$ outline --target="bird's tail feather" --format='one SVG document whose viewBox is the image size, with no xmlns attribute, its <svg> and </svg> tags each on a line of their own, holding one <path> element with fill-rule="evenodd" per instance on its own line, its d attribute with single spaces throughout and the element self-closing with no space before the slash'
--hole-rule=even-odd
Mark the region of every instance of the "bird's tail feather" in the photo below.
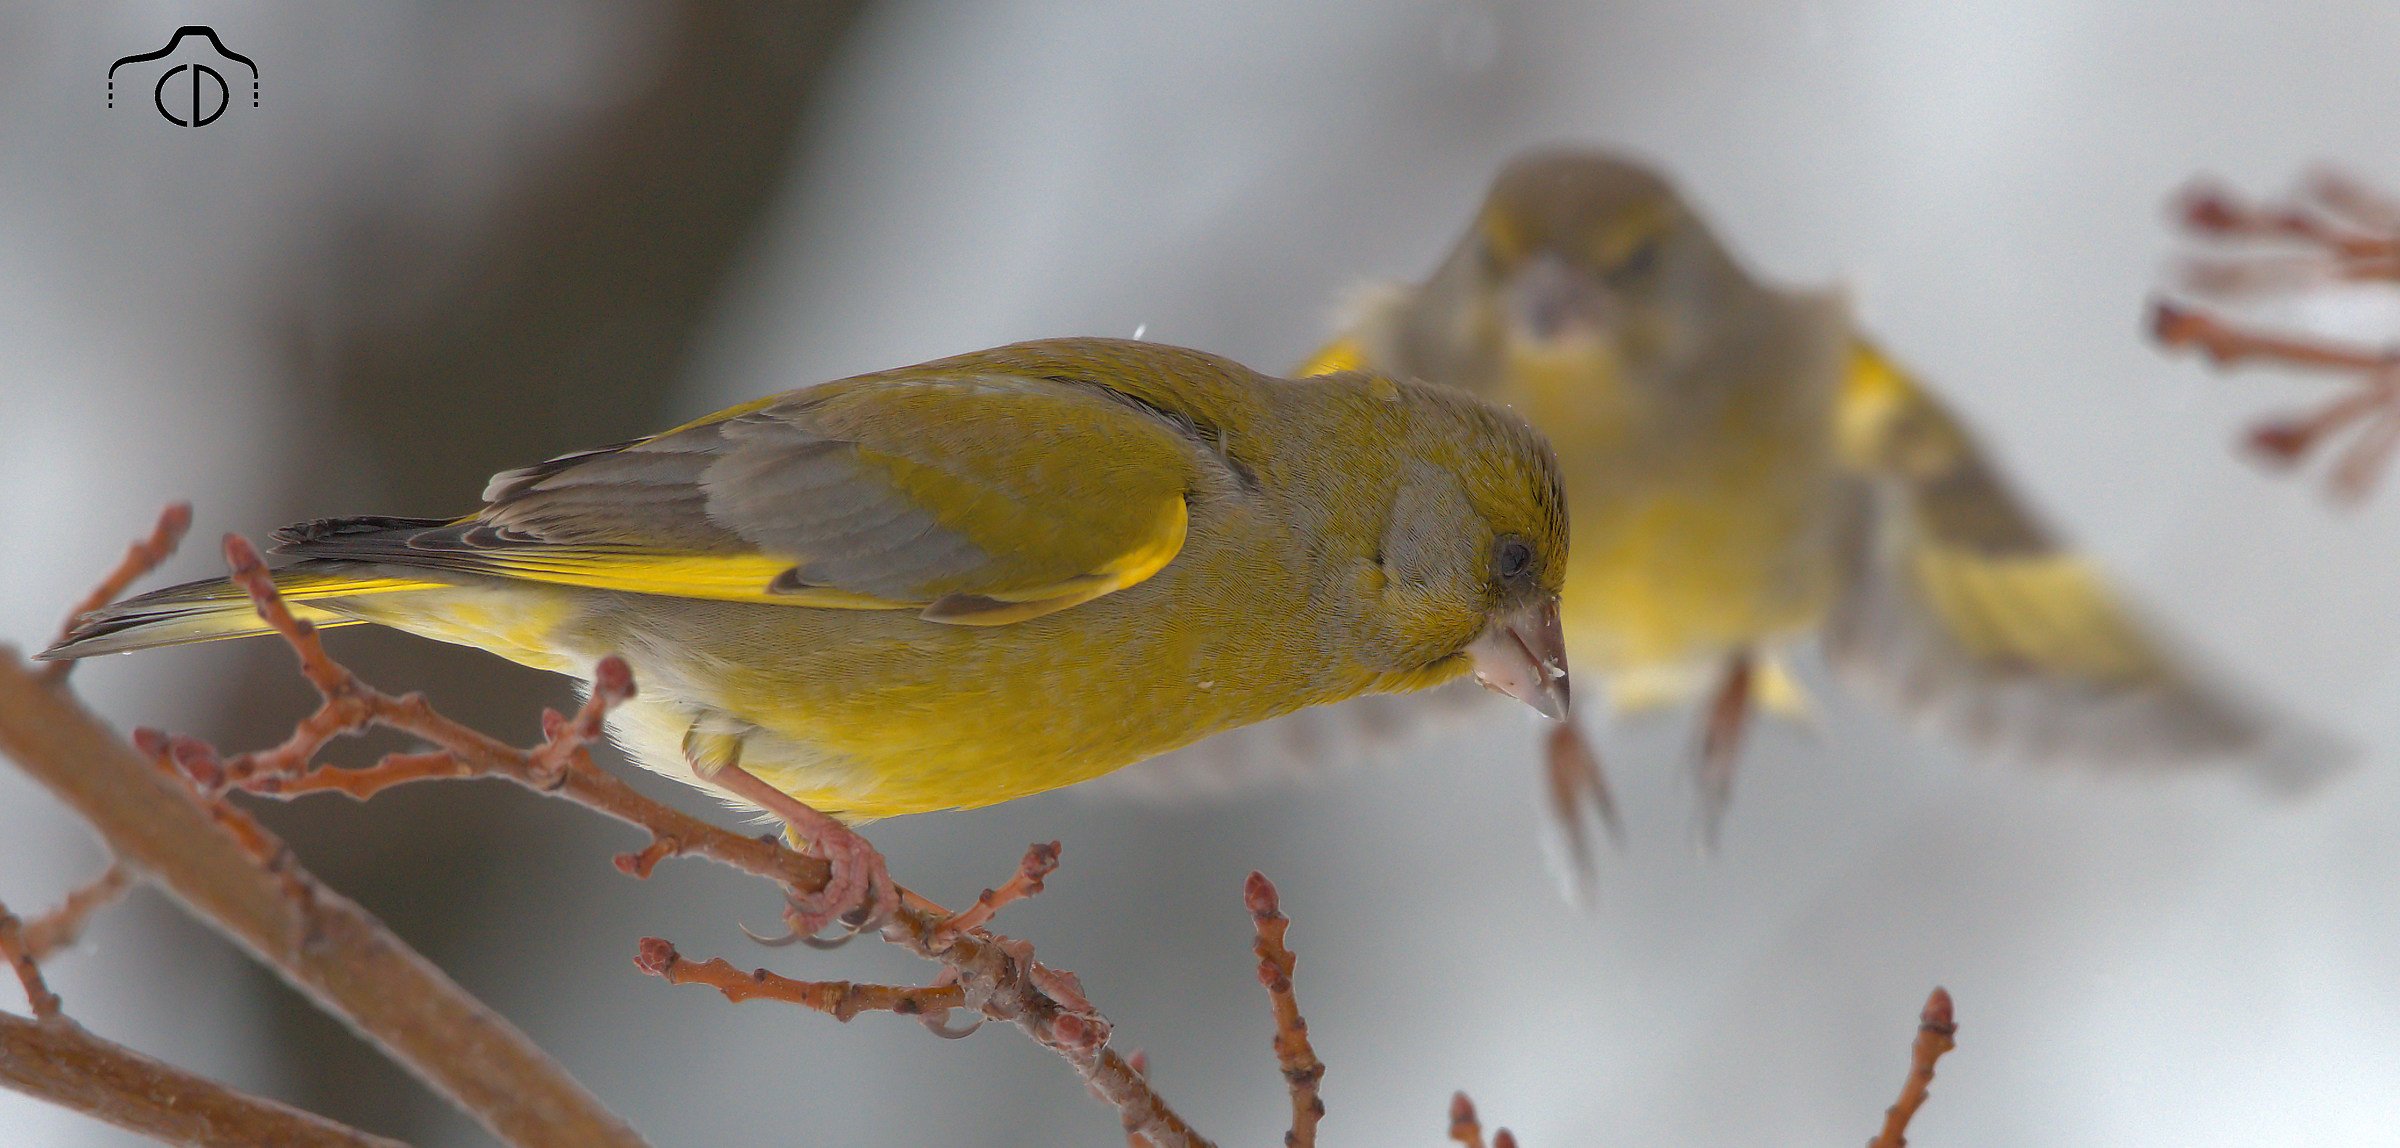
<svg viewBox="0 0 2400 1148">
<path fill-rule="evenodd" d="M 272 630 L 256 612 L 246 591 L 221 577 L 173 586 L 102 607 L 81 617 L 62 641 L 37 655 L 39 660 L 62 660 L 196 642 L 267 634 Z M 442 583 L 388 576 L 372 567 L 349 563 L 302 563 L 274 571 L 274 583 L 296 616 L 322 627 L 354 624 L 363 620 L 315 604 L 325 600 L 436 587 Z"/>
</svg>

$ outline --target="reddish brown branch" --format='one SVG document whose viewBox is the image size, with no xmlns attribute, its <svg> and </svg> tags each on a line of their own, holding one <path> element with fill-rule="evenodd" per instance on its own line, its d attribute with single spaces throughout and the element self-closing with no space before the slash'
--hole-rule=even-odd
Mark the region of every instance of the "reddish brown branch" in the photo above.
<svg viewBox="0 0 2400 1148">
<path fill-rule="evenodd" d="M 4 906 L 0 904 L 0 960 L 5 960 L 15 972 L 28 999 L 30 1010 L 37 1019 L 48 1019 L 58 1015 L 61 1003 L 59 997 L 48 989 L 35 955 L 29 948 L 24 935 L 22 922 Z"/>
<path fill-rule="evenodd" d="M 1172 1110 L 1134 1065 L 1107 1047 L 1111 1027 L 1081 997 L 1070 974 L 1048 969 L 1031 959 L 1031 946 L 979 930 L 958 931 L 948 927 L 953 918 L 922 898 L 908 893 L 881 932 L 884 939 L 946 966 L 949 982 L 935 986 L 947 1001 L 950 988 L 958 992 L 956 1007 L 974 1010 L 985 1018 L 1009 1023 L 1068 1062 L 1097 1097 L 1117 1110 L 1128 1134 L 1164 1148 L 1208 1145 L 1208 1141 Z M 666 941 L 646 940 L 636 966 L 664 977 L 668 969 L 693 970 Z M 791 999 L 768 992 L 753 992 L 745 985 L 743 998 Z M 691 979 L 724 989 L 717 981 L 692 975 Z M 732 976 L 748 980 L 751 976 L 725 966 Z"/>
<path fill-rule="evenodd" d="M 934 1016 L 965 1004 L 965 991 L 955 984 L 914 987 L 871 985 L 842 981 L 813 982 L 784 977 L 764 969 L 743 972 L 722 958 L 697 963 L 684 958 L 671 943 L 657 938 L 644 938 L 641 943 L 636 966 L 675 985 L 700 984 L 715 988 L 733 1003 L 756 999 L 778 1000 L 810 1008 L 846 1022 L 862 1011 L 887 1011 L 906 1016 Z"/>
<path fill-rule="evenodd" d="M 44 1021 L 59 1014 L 61 1000 L 49 990 L 38 966 L 41 959 L 75 941 L 93 911 L 121 896 L 132 880 L 129 872 L 121 863 L 112 863 L 98 879 L 71 892 L 60 908 L 26 923 L 0 904 L 0 960 L 5 960 L 14 970 L 26 994 L 33 1017 Z"/>
<path fill-rule="evenodd" d="M 2345 173 L 2333 168 L 2321 168 L 2310 173 L 2305 180 L 2305 194 L 2328 210 L 2367 230 L 2400 236 L 2400 204 Z"/>
<path fill-rule="evenodd" d="M 1449 1138 L 1467 1148 L 1486 1148 L 1477 1109 L 1464 1091 L 1454 1093 L 1450 1111 Z M 1516 1139 L 1509 1130 L 1502 1128 L 1496 1131 L 1491 1141 L 1491 1148 L 1516 1148 Z"/>
<path fill-rule="evenodd" d="M 1919 1029 L 1912 1047 L 1911 1067 L 1898 1101 L 1888 1109 L 1882 1132 L 1870 1143 L 1869 1148 L 1904 1148 L 1906 1127 L 1926 1098 L 1938 1059 L 1953 1048 L 1956 1029 L 1952 999 L 1946 991 L 1938 986 L 1932 991 L 1921 1012 Z"/>
<path fill-rule="evenodd" d="M 131 544 L 117 567 L 80 603 L 70 612 L 59 639 L 64 641 L 80 617 L 117 599 L 133 582 L 156 568 L 174 553 L 192 523 L 192 509 L 190 503 L 176 502 L 163 508 L 151 534 Z M 54 685 L 65 680 L 76 662 L 69 660 L 50 663 L 42 671 L 42 679 Z"/>
<path fill-rule="evenodd" d="M 2199 310 L 2158 301 L 2153 310 L 2153 332 L 2165 347 L 2196 347 L 2221 367 L 2252 360 L 2361 374 L 2355 390 L 2309 413 L 2265 419 L 2252 427 L 2245 440 L 2254 453 L 2278 465 L 2294 465 L 2331 439 L 2354 430 L 2355 438 L 2341 453 L 2328 479 L 2331 491 L 2345 500 L 2359 499 L 2373 487 L 2400 441 L 2400 349 L 2377 350 L 2306 337 L 2287 336 L 2239 328 Z"/>
<path fill-rule="evenodd" d="M 268 1144 L 290 1148 L 404 1148 L 399 1144 L 188 1072 L 93 1035 L 63 1015 L 32 1021 L 0 1012 L 0 1083 L 162 1142 L 199 1148 L 249 1148 Z"/>
<path fill-rule="evenodd" d="M 28 953 L 37 961 L 72 945 L 82 934 L 92 913 L 120 898 L 131 886 L 134 874 L 120 862 L 113 861 L 98 878 L 73 890 L 59 907 L 44 915 L 23 924 L 23 943 Z"/>
<path fill-rule="evenodd" d="M 1308 1040 L 1306 1019 L 1299 1013 L 1292 981 L 1296 957 L 1283 941 L 1290 922 L 1280 911 L 1278 892 L 1264 875 L 1253 871 L 1245 882 L 1244 897 L 1256 930 L 1255 952 L 1259 959 L 1258 977 L 1270 993 L 1277 1028 L 1273 1044 L 1290 1098 L 1293 1122 L 1284 1142 L 1291 1148 L 1308 1148 L 1315 1143 L 1316 1127 L 1326 1111 L 1318 1092 L 1325 1069 Z"/>
<path fill-rule="evenodd" d="M 2363 232 L 2327 216 L 2328 208 L 2350 217 L 2350 222 L 2364 222 L 2374 214 L 2362 198 L 2363 190 L 2336 177 L 2320 176 L 2301 203 L 2257 204 L 2242 200 L 2223 186 L 2199 182 L 2189 186 L 2180 194 L 2176 213 L 2188 231 L 2218 239 L 2283 239 L 2319 247 L 2335 257 L 2346 259 L 2388 259 L 2400 254 L 2400 237 Z"/>
<path fill-rule="evenodd" d="M 2216 241 L 2282 240 L 2304 249 L 2213 256 L 2190 260 L 2182 277 L 2187 290 L 2206 297 L 2301 292 L 2332 282 L 2368 280 L 2400 281 L 2400 207 L 2336 172 L 2312 175 L 2295 203 L 2253 205 L 2216 186 L 2195 184 L 2180 196 L 2177 214 L 2187 230 Z M 2332 467 L 2327 486 L 2338 497 L 2355 500 L 2367 493 L 2400 446 L 2400 347 L 2371 348 L 2323 338 L 2242 328 L 2196 307 L 2157 300 L 2150 311 L 2153 336 L 2165 347 L 2197 349 L 2222 368 L 2251 361 L 2358 375 L 2357 390 L 2310 413 L 2275 417 L 2253 426 L 2246 439 L 2251 449 L 2269 462 L 2291 465 L 2339 434 L 2356 432 Z"/>
<path fill-rule="evenodd" d="M 2152 335 L 2165 347 L 2198 349 L 2216 365 L 2227 368 L 2254 359 L 2289 365 L 2344 371 L 2386 371 L 2400 364 L 2400 352 L 2362 348 L 2328 341 L 2279 335 L 2236 327 L 2207 312 L 2163 300 L 2153 301 L 2151 324 Z"/>
<path fill-rule="evenodd" d="M 934 940 L 937 945 L 947 938 L 981 927 L 990 921 L 1002 907 L 1043 892 L 1045 879 L 1058 868 L 1062 847 L 1060 841 L 1031 845 L 1020 864 L 1018 872 L 998 889 L 985 889 L 974 903 L 948 921 Z"/>
<path fill-rule="evenodd" d="M 512 1026 L 465 992 L 353 903 L 318 884 L 247 817 L 226 817 L 223 803 L 195 803 L 190 786 L 135 751 L 40 671 L 0 652 L 0 749 L 91 823 L 123 862 L 157 882 L 202 917 L 513 1145 L 639 1145 L 639 1138 Z"/>
</svg>

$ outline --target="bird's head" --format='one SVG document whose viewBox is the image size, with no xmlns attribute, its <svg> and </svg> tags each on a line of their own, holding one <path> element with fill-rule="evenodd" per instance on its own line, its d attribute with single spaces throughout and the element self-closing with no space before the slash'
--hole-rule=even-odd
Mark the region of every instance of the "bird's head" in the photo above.
<svg viewBox="0 0 2400 1148">
<path fill-rule="evenodd" d="M 1426 668 L 1449 673 L 1467 664 L 1480 682 L 1558 720 L 1568 712 L 1569 684 L 1557 602 L 1566 571 L 1568 532 L 1566 504 L 1557 464 L 1548 442 L 1519 416 L 1461 392 L 1421 383 L 1404 383 L 1402 401 L 1417 409 L 1408 422 L 1393 499 L 1376 551 L 1380 653 L 1387 668 Z"/>
<path fill-rule="evenodd" d="M 1418 348 L 1426 362 L 1479 363 L 1477 374 L 1537 375 L 1558 370 L 1622 372 L 1642 380 L 1668 377 L 1708 343 L 1711 323 L 1728 314 L 1728 295 L 1752 290 L 1750 281 L 1671 185 L 1645 166 L 1606 153 L 1579 148 L 1535 151 L 1510 162 L 1497 177 L 1469 230 L 1423 293 Z M 1425 344 L 1448 343 L 1447 352 Z"/>
</svg>

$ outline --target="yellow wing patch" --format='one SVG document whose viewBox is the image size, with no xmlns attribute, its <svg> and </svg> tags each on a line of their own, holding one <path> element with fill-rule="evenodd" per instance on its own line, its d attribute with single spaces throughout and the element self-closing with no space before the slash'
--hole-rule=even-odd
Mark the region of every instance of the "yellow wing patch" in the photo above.
<svg viewBox="0 0 2400 1148">
<path fill-rule="evenodd" d="M 1352 339 L 1338 339 L 1323 347 L 1294 373 L 1294 377 L 1302 378 L 1339 372 L 1366 369 L 1363 349 Z"/>
<path fill-rule="evenodd" d="M 898 609 L 908 605 L 825 588 L 803 588 L 780 593 L 770 588 L 776 578 L 794 566 L 792 560 L 756 553 L 715 555 L 665 553 L 630 549 L 618 551 L 561 547 L 490 551 L 477 555 L 480 573 L 569 586 L 700 599 L 858 609 Z"/>
<path fill-rule="evenodd" d="M 1852 346 L 1849 369 L 1838 400 L 1836 433 L 1839 452 L 1848 465 L 1863 469 L 1879 465 L 1896 419 L 1919 399 L 1916 389 L 1903 373 L 1870 344 L 1857 340 Z"/>
<path fill-rule="evenodd" d="M 2121 682 L 2143 679 L 2163 672 L 2158 658 L 2119 607 L 2109 589 L 2087 564 L 2070 556 L 2003 557 L 1926 544 L 1909 555 L 1914 575 L 1946 629 L 1976 657 L 2099 682 Z"/>
<path fill-rule="evenodd" d="M 1164 568 L 1182 548 L 1188 533 L 1189 515 L 1187 502 L 1180 497 L 1169 500 L 1147 538 L 1091 574 L 1053 584 L 991 595 L 951 594 L 926 605 L 920 616 L 930 621 L 962 625 L 1001 625 L 1062 610 L 1142 582 Z"/>
<path fill-rule="evenodd" d="M 776 588 L 776 579 L 794 567 L 793 560 L 760 553 L 708 555 L 545 547 L 478 554 L 480 573 L 559 585 L 690 598 L 821 608 L 877 610 L 918 609 L 927 620 L 962 625 L 999 625 L 1059 611 L 1144 581 L 1162 569 L 1180 552 L 1188 533 L 1188 508 L 1183 498 L 1167 499 L 1151 528 L 1129 548 L 1090 573 L 1057 582 L 984 595 L 959 593 L 928 601 L 893 601 L 829 587 Z M 293 594 L 297 599 L 424 588 L 443 584 L 384 579 L 334 583 Z"/>
</svg>

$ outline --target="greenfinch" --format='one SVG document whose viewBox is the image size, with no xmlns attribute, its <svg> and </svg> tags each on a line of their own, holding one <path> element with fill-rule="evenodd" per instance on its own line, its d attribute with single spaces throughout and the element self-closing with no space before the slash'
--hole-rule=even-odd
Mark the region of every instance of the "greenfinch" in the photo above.
<svg viewBox="0 0 2400 1148">
<path fill-rule="evenodd" d="M 373 622 L 578 677 L 612 652 L 628 660 L 640 692 L 609 715 L 612 733 L 640 765 L 749 804 L 768 804 L 725 780 L 743 773 L 815 810 L 849 821 L 998 802 L 1081 781 L 1227 728 L 1366 693 L 1417 690 L 1469 674 L 1557 719 L 1569 702 L 1557 597 L 1568 563 L 1566 503 L 1552 451 L 1522 419 L 1459 390 L 1354 371 L 1295 383 L 1208 354 L 1131 340 L 1068 339 L 1023 343 L 785 392 L 638 441 L 572 454 L 494 476 L 476 513 L 456 519 L 341 518 L 281 530 L 275 582 L 299 614 L 323 626 Z M 241 591 L 221 579 L 159 590 L 92 613 L 43 658 L 63 658 L 265 632 Z"/>
<path fill-rule="evenodd" d="M 1556 445 L 1579 542 L 1568 561 L 1563 609 L 1568 648 L 1579 668 L 1600 671 L 1611 710 L 1639 710 L 1706 699 L 1708 715 L 1697 760 L 1707 833 L 1723 810 L 1744 715 L 1754 706 L 1801 713 L 1806 702 L 1777 657 L 1801 640 L 1819 636 L 1838 671 L 1971 745 L 2017 759 L 2128 767 L 2239 760 L 2287 783 L 2322 773 L 2343 751 L 2218 684 L 2156 634 L 2101 576 L 2017 501 L 1960 422 L 1859 334 L 1839 292 L 1783 289 L 1754 279 L 1667 181 L 1642 165 L 1598 151 L 1559 148 L 1524 155 L 1503 168 L 1462 239 L 1424 283 L 1366 292 L 1339 334 L 1300 373 L 1361 368 L 1458 387 L 1520 410 Z M 1283 741 L 1323 746 L 1348 731 L 1370 740 L 1408 728 L 1400 705 L 1370 703 L 1287 719 L 1239 735 L 1253 754 Z M 1552 736 L 1553 770 L 1581 748 L 1564 727 Z M 1196 773 L 1217 750 L 1206 744 L 1186 753 Z M 1170 759 L 1145 768 L 1158 776 L 1184 764 Z"/>
</svg>

